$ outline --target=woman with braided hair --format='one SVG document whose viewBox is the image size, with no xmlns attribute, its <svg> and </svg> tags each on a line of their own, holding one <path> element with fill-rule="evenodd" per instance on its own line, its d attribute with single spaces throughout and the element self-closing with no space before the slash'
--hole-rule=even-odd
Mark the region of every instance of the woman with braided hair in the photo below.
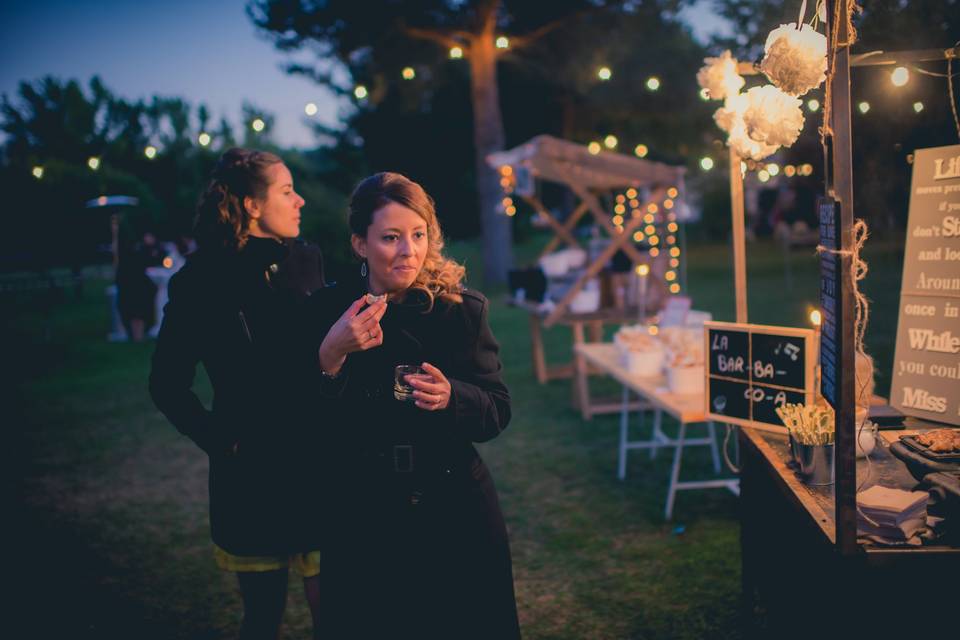
<svg viewBox="0 0 960 640">
<path fill-rule="evenodd" d="M 210 523 L 216 561 L 223 569 L 237 573 L 244 606 L 241 638 L 277 638 L 285 606 L 290 566 L 303 576 L 306 596 L 316 622 L 319 605 L 319 554 L 322 513 L 316 509 L 316 429 L 311 427 L 317 408 L 305 406 L 317 381 L 316 356 L 308 357 L 312 338 L 303 312 L 308 295 L 323 285 L 320 251 L 297 240 L 303 199 L 294 191 L 291 173 L 278 156 L 266 152 L 235 148 L 223 153 L 198 204 L 196 231 L 199 248 L 169 283 L 169 298 L 152 363 L 149 386 L 155 403 L 179 431 L 193 440 L 209 457 Z M 208 410 L 193 391 L 196 364 L 203 364 L 214 391 L 213 408 Z"/>
</svg>

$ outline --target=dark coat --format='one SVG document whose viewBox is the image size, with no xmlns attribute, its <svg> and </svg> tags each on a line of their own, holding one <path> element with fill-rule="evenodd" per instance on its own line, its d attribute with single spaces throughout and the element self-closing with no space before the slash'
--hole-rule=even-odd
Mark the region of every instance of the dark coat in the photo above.
<svg viewBox="0 0 960 640">
<path fill-rule="evenodd" d="M 323 595 L 331 637 L 374 638 L 378 637 L 511 639 L 519 637 L 508 537 L 491 474 L 472 443 L 493 440 L 509 424 L 510 394 L 502 379 L 498 345 L 487 322 L 488 302 L 481 293 L 466 290 L 461 304 L 437 300 L 429 312 L 422 298 L 389 304 L 381 323 L 385 338 L 381 347 L 349 355 L 338 379 L 324 381 L 323 394 L 336 400 L 330 405 L 337 418 L 340 473 L 338 509 L 340 514 L 337 541 L 324 549 L 322 578 L 329 592 Z M 427 412 L 393 397 L 394 365 L 426 362 L 436 365 L 452 383 L 451 401 L 445 411 Z M 360 287 L 340 285 L 316 293 L 311 301 L 325 318 L 318 325 L 328 328 L 361 292 Z"/>
<path fill-rule="evenodd" d="M 240 253 L 197 251 L 169 283 L 169 298 L 152 363 L 149 386 L 155 404 L 179 430 L 202 448 L 209 456 L 210 519 L 213 542 L 236 555 L 277 555 L 318 548 L 322 513 L 306 506 L 316 498 L 314 480 L 317 440 L 317 407 L 309 404 L 319 384 L 316 352 L 310 353 L 314 340 L 305 315 L 307 295 L 323 284 L 319 250 L 299 242 L 279 243 L 270 239 L 251 238 Z M 193 391 L 197 363 L 202 363 L 213 387 L 212 411 L 207 409 Z"/>
</svg>

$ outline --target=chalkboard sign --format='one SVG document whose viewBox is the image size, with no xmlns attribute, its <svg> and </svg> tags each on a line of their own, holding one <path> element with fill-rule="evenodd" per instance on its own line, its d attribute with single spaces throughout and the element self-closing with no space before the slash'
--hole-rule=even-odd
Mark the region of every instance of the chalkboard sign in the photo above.
<svg viewBox="0 0 960 640">
<path fill-rule="evenodd" d="M 785 428 L 776 413 L 776 408 L 786 403 L 809 403 L 813 401 L 814 389 L 814 331 L 807 329 L 721 322 L 705 322 L 706 353 L 708 360 L 707 373 L 706 414 L 709 419 L 730 423 L 783 432 Z"/>
<path fill-rule="evenodd" d="M 891 404 L 905 414 L 960 426 L 960 145 L 916 150 L 914 158 L 897 334 L 891 386 Z"/>
<path fill-rule="evenodd" d="M 820 232 L 820 244 L 825 250 L 820 253 L 820 284 L 821 332 L 819 360 L 821 367 L 821 395 L 836 409 L 838 405 L 840 372 L 839 367 L 842 350 L 842 323 L 839 280 L 841 272 L 840 256 L 832 252 L 839 248 L 840 212 L 840 204 L 831 198 L 820 198 L 817 204 Z"/>
</svg>

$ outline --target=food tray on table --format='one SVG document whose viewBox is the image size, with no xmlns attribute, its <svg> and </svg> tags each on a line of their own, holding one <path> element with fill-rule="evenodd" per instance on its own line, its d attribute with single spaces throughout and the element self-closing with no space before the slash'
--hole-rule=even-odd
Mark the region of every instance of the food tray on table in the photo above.
<svg viewBox="0 0 960 640">
<path fill-rule="evenodd" d="M 931 451 L 929 447 L 917 441 L 917 436 L 913 435 L 905 435 L 900 437 L 900 441 L 909 448 L 918 453 L 932 460 L 940 462 L 960 462 L 960 450 L 956 450 L 949 452 L 939 452 Z"/>
</svg>

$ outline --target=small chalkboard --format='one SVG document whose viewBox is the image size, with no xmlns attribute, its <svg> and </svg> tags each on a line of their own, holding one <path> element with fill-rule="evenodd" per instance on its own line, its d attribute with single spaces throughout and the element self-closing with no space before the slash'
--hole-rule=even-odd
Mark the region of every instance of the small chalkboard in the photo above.
<svg viewBox="0 0 960 640">
<path fill-rule="evenodd" d="M 814 331 L 807 329 L 721 322 L 706 322 L 705 327 L 706 352 L 708 360 L 707 375 L 706 411 L 708 419 L 783 432 L 785 428 L 776 413 L 776 408 L 786 403 L 809 403 L 813 401 L 814 371 Z"/>
<path fill-rule="evenodd" d="M 839 248 L 840 212 L 840 204 L 831 198 L 819 198 L 817 204 L 817 210 L 820 226 L 820 244 L 823 249 L 820 254 L 820 281 L 821 335 L 819 356 L 821 367 L 821 394 L 836 410 L 840 375 L 839 368 L 842 340 L 842 324 L 839 280 L 841 272 L 840 257 L 835 251 Z"/>
</svg>

